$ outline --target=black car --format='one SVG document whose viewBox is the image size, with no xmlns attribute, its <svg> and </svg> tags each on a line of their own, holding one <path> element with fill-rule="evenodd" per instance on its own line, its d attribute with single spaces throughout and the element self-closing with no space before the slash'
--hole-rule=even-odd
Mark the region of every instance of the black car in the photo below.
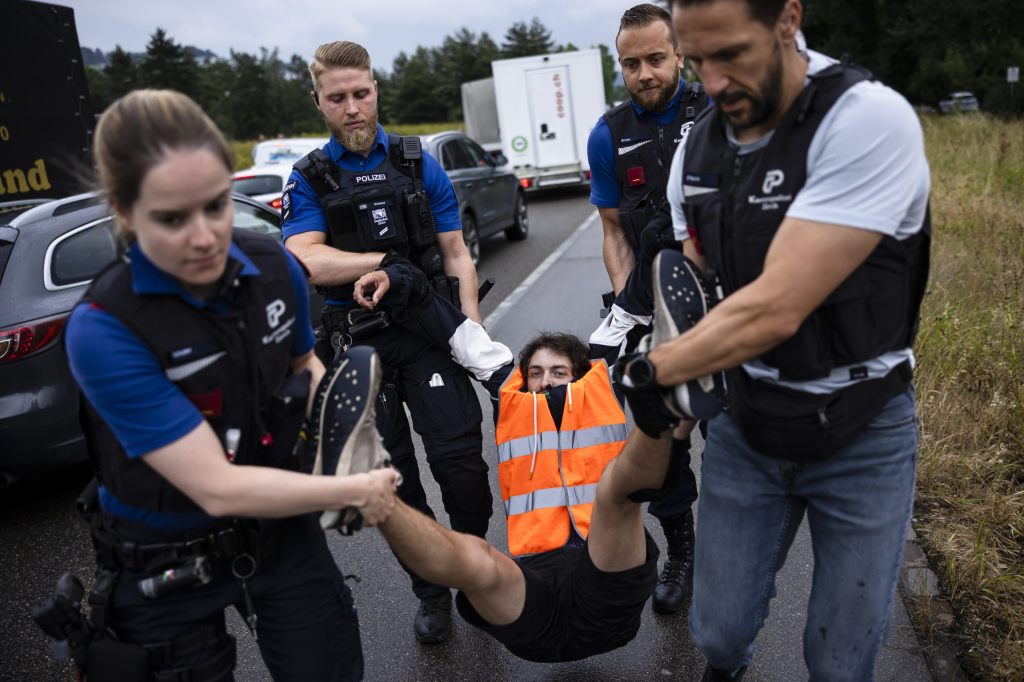
<svg viewBox="0 0 1024 682">
<path fill-rule="evenodd" d="M 516 176 L 507 166 L 507 161 L 500 153 L 495 158 L 469 137 L 458 131 L 449 131 L 422 137 L 424 148 L 440 162 L 452 181 L 459 206 L 464 238 L 474 262 L 478 263 L 480 256 L 480 242 L 502 231 L 510 241 L 520 241 L 528 236 L 529 224 L 525 194 Z"/>
<path fill-rule="evenodd" d="M 116 257 L 118 247 L 112 218 L 105 202 L 95 192 L 60 200 L 22 204 L 0 204 L 0 485 L 85 460 L 86 454 L 78 418 L 79 392 L 71 375 L 60 339 L 71 311 L 93 277 Z M 280 236 L 279 215 L 269 207 L 240 195 L 234 195 L 235 227 Z"/>
</svg>

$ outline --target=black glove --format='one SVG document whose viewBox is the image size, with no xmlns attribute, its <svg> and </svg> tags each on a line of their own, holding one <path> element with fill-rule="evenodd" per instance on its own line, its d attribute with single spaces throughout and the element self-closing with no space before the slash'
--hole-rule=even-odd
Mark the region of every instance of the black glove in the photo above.
<svg viewBox="0 0 1024 682">
<path fill-rule="evenodd" d="M 390 288 L 386 298 L 389 306 L 399 306 L 419 303 L 427 299 L 430 292 L 430 285 L 426 274 L 411 261 L 393 250 L 387 252 L 377 269 L 387 272 L 390 283 Z"/>
<path fill-rule="evenodd" d="M 385 270 L 389 265 L 399 264 L 404 266 L 415 267 L 411 260 L 407 257 L 394 249 L 387 251 L 377 268 L 379 270 Z"/>
<path fill-rule="evenodd" d="M 652 260 L 661 250 L 670 249 L 681 250 L 681 242 L 675 239 L 670 214 L 667 209 L 659 209 L 641 232 L 640 238 L 641 242 L 641 249 L 644 255 Z"/>
<path fill-rule="evenodd" d="M 619 386 L 624 394 L 632 412 L 636 427 L 652 438 L 658 438 L 666 431 L 678 424 L 680 418 L 669 410 L 663 398 L 664 387 L 657 384 L 654 375 L 654 368 L 648 360 L 646 353 L 632 353 L 620 358 L 613 371 L 613 379 Z"/>
</svg>

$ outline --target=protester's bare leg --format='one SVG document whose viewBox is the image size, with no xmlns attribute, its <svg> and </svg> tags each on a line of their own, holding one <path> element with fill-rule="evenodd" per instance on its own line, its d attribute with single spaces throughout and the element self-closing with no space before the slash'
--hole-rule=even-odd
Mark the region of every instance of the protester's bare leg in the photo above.
<svg viewBox="0 0 1024 682">
<path fill-rule="evenodd" d="M 522 572 L 513 560 L 478 537 L 449 530 L 398 500 L 395 509 L 379 528 L 397 556 L 418 575 L 426 581 L 458 589 L 467 597 L 479 615 L 492 625 L 507 625 L 518 618 L 525 603 L 525 580 Z"/>
<path fill-rule="evenodd" d="M 593 509 L 588 540 L 588 548 L 591 560 L 598 569 L 608 572 L 622 571 L 642 565 L 646 559 L 646 545 L 641 504 L 630 499 L 628 495 L 644 489 L 659 490 L 664 483 L 669 464 L 673 431 L 665 431 L 658 440 L 648 436 L 638 429 L 634 429 L 629 440 L 620 455 L 607 465 L 598 485 L 597 497 Z M 691 430 L 694 423 L 689 422 Z"/>
</svg>

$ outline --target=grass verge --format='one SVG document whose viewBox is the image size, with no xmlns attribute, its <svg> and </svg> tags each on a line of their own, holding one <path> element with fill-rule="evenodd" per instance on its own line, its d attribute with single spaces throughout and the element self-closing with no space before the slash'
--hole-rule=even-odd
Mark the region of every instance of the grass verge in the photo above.
<svg viewBox="0 0 1024 682">
<path fill-rule="evenodd" d="M 956 613 L 962 632 L 961 658 L 968 672 L 990 679 L 1024 679 L 1024 326 L 1024 121 L 1001 121 L 982 115 L 923 118 L 932 181 L 933 241 L 931 281 L 923 306 L 916 352 L 919 364 L 916 379 L 922 428 L 914 525 Z"/>
</svg>

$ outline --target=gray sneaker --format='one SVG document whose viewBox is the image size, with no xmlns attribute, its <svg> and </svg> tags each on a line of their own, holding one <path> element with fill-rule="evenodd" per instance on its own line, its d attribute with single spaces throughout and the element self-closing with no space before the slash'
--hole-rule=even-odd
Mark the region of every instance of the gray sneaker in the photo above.
<svg viewBox="0 0 1024 682">
<path fill-rule="evenodd" d="M 654 259 L 652 272 L 654 301 L 653 332 L 643 345 L 649 349 L 673 339 L 694 326 L 707 314 L 712 305 L 712 300 L 709 296 L 710 289 L 700 269 L 680 252 L 672 250 L 662 250 Z M 721 372 L 700 377 L 665 391 L 664 395 L 666 406 L 679 417 L 705 419 L 711 418 L 721 411 L 725 400 L 725 379 Z"/>
<path fill-rule="evenodd" d="M 315 454 L 312 474 L 342 476 L 362 473 L 390 466 L 390 457 L 377 430 L 375 422 L 375 401 L 382 373 L 379 360 L 372 348 L 365 346 L 354 346 L 338 356 L 328 368 L 317 389 L 312 412 L 312 432 L 310 438 L 310 451 Z M 323 511 L 320 521 L 324 529 L 338 527 L 344 532 L 358 529 L 361 521 L 358 510 L 353 507 L 340 510 Z"/>
</svg>

